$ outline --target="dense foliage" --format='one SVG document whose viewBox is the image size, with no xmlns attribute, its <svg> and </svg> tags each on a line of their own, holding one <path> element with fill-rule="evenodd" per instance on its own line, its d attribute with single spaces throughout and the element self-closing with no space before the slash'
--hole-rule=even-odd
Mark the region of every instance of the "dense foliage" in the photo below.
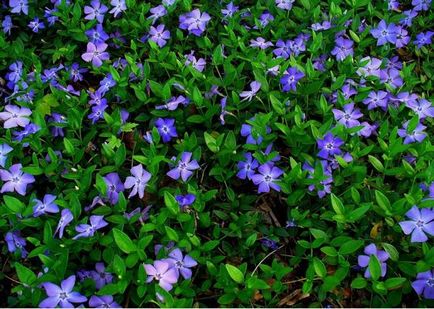
<svg viewBox="0 0 434 309">
<path fill-rule="evenodd" d="M 254 307 L 301 306 L 353 307 L 434 306 L 434 149 L 432 92 L 434 19 L 431 0 L 288 0 L 204 1 L 180 0 L 146 1 L 124 0 L 1 0 L 0 5 L 0 133 L 0 170 L 1 292 L 2 306 L 171 307 L 211 306 Z"/>
</svg>

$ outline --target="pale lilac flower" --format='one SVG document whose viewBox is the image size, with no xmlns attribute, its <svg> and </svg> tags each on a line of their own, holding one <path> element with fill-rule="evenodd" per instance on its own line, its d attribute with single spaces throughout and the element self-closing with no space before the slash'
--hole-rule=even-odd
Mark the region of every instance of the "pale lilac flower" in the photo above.
<svg viewBox="0 0 434 309">
<path fill-rule="evenodd" d="M 36 217 L 40 216 L 47 213 L 57 213 L 59 212 L 59 208 L 57 204 L 55 203 L 56 197 L 55 195 L 47 194 L 43 197 L 43 201 L 36 199 L 32 200 L 37 203 L 36 204 L 33 208 L 33 216 Z"/>
<path fill-rule="evenodd" d="M 9 146 L 10 145 L 3 143 L 5 144 L 0 144 L 0 165 L 1 167 L 5 167 L 5 164 L 8 156 L 7 156 L 12 150 L 13 152 L 13 148 Z"/>
<path fill-rule="evenodd" d="M 193 171 L 200 168 L 198 162 L 195 160 L 191 160 L 192 154 L 191 152 L 183 152 L 179 161 L 176 167 L 168 172 L 167 175 L 173 179 L 176 180 L 180 178 L 181 176 L 181 178 L 184 182 L 187 181 L 190 176 L 193 175 Z"/>
<path fill-rule="evenodd" d="M 154 261 L 153 265 L 149 264 L 144 264 L 145 270 L 148 276 L 147 281 L 148 283 L 154 280 L 158 281 L 160 286 L 167 291 L 169 291 L 173 288 L 173 284 L 175 284 L 178 280 L 179 275 L 177 270 L 173 266 L 172 268 L 170 263 L 166 261 L 162 261 L 156 260 L 158 261 Z"/>
<path fill-rule="evenodd" d="M 430 8 L 431 4 L 431 0 L 412 0 L 412 5 L 414 6 L 414 10 L 417 11 L 428 11 Z"/>
<path fill-rule="evenodd" d="M 66 208 L 62 210 L 60 219 L 56 228 L 56 230 L 53 236 L 54 237 L 58 232 L 59 234 L 59 238 L 61 238 L 63 237 L 64 229 L 73 219 L 73 215 L 71 211 L 68 209 Z"/>
<path fill-rule="evenodd" d="M 102 228 L 108 225 L 108 223 L 104 220 L 104 216 L 95 215 L 91 215 L 93 216 L 90 216 L 90 224 L 80 224 L 75 228 L 77 232 L 79 232 L 73 239 L 75 240 L 79 238 L 85 238 L 94 236 L 94 235 L 97 230 Z"/>
<path fill-rule="evenodd" d="M 202 34 L 206 29 L 206 27 L 208 23 L 211 19 L 210 15 L 205 12 L 203 13 L 198 9 L 194 9 L 194 10 L 188 13 L 181 15 L 180 14 L 179 21 L 180 23 L 179 28 L 184 30 L 188 30 L 189 32 L 190 33 L 195 35 L 196 36 L 201 36 Z"/>
<path fill-rule="evenodd" d="M 431 102 L 425 99 L 421 98 L 417 100 L 413 100 L 410 102 L 406 103 L 406 106 L 414 111 L 419 117 L 419 119 L 423 119 L 427 117 L 434 117 L 434 108 L 431 103 Z"/>
<path fill-rule="evenodd" d="M 127 9 L 127 7 L 125 1 L 126 0 L 111 0 L 110 4 L 113 6 L 109 13 L 114 15 L 115 18 L 120 14 Z"/>
<path fill-rule="evenodd" d="M 434 299 L 434 271 L 432 270 L 430 271 L 429 271 L 418 273 L 416 279 L 411 285 L 418 295 L 422 295 L 423 294 L 424 299 Z"/>
<path fill-rule="evenodd" d="M 117 203 L 119 198 L 119 193 L 124 191 L 124 186 L 118 174 L 119 173 L 113 172 L 115 173 L 110 173 L 103 177 L 104 180 L 107 186 L 107 196 L 109 200 L 109 202 L 113 205 Z"/>
<path fill-rule="evenodd" d="M 284 172 L 280 168 L 273 166 L 273 164 L 269 162 L 262 165 L 257 168 L 259 173 L 252 176 L 251 179 L 255 185 L 258 185 L 258 193 L 270 192 L 270 188 L 280 192 L 280 186 L 274 182 L 280 180 L 279 178 Z"/>
<path fill-rule="evenodd" d="M 132 175 L 127 177 L 125 182 L 124 185 L 126 189 L 128 189 L 133 188 L 130 193 L 128 197 L 129 198 L 138 194 L 140 198 L 143 198 L 145 189 L 146 186 L 151 177 L 151 174 L 144 169 L 142 164 L 139 164 L 139 165 L 132 167 L 130 171 Z"/>
<path fill-rule="evenodd" d="M 39 29 L 45 29 L 45 27 L 44 23 L 40 21 L 38 17 L 35 17 L 28 25 L 28 26 L 34 33 L 38 33 L 39 31 Z"/>
<path fill-rule="evenodd" d="M 275 3 L 278 8 L 285 10 L 291 10 L 292 7 L 295 0 L 275 0 Z"/>
<path fill-rule="evenodd" d="M 32 115 L 32 111 L 29 109 L 24 107 L 20 107 L 15 105 L 7 105 L 5 106 L 5 110 L 4 112 L 0 112 L 0 120 L 4 121 L 3 125 L 5 129 L 14 128 L 19 126 L 24 127 L 30 123 L 28 116 Z"/>
<path fill-rule="evenodd" d="M 401 25 L 409 27 L 412 26 L 412 22 L 414 18 L 418 15 L 418 12 L 414 10 L 407 10 L 402 13 L 407 17 L 405 17 L 400 20 L 400 23 Z"/>
<path fill-rule="evenodd" d="M 403 221 L 399 222 L 399 226 L 400 225 L 405 235 L 411 234 L 411 242 L 426 242 L 428 239 L 427 234 L 434 236 L 434 211 L 428 208 L 424 208 L 420 209 L 415 205 L 405 215 L 412 220 L 408 221 Z"/>
<path fill-rule="evenodd" d="M 371 274 L 368 266 L 369 264 L 370 257 L 371 255 L 375 255 L 378 259 L 380 263 L 381 267 L 381 277 L 385 277 L 387 270 L 387 264 L 385 263 L 389 258 L 390 257 L 388 253 L 387 252 L 382 250 L 378 250 L 375 244 L 371 244 L 366 247 L 365 247 L 364 251 L 365 255 L 359 255 L 358 258 L 358 265 L 363 268 L 367 267 L 366 268 L 364 275 L 365 278 L 371 278 Z"/>
<path fill-rule="evenodd" d="M 390 69 L 388 70 L 380 70 L 380 81 L 387 84 L 391 87 L 395 89 L 400 87 L 403 85 L 403 81 L 400 75 L 400 71 L 399 71 L 395 69 Z"/>
<path fill-rule="evenodd" d="M 11 34 L 11 30 L 13 26 L 12 20 L 10 16 L 8 15 L 7 14 L 4 18 L 4 20 L 2 22 L 3 31 L 4 33 L 9 35 Z"/>
<path fill-rule="evenodd" d="M 221 9 L 221 12 L 224 17 L 224 19 L 226 19 L 233 16 L 239 9 L 239 7 L 234 5 L 233 2 L 229 2 L 231 3 L 227 4 L 225 9 Z"/>
<path fill-rule="evenodd" d="M 58 305 L 63 308 L 71 308 L 75 307 L 70 303 L 82 303 L 88 300 L 87 298 L 79 293 L 73 291 L 75 283 L 76 277 L 73 275 L 62 281 L 60 287 L 50 282 L 46 282 L 42 284 L 45 290 L 48 297 L 42 301 L 39 305 L 40 308 L 54 308 L 58 306 Z"/>
<path fill-rule="evenodd" d="M 153 24 L 160 18 L 166 15 L 167 13 L 167 12 L 166 8 L 162 5 L 159 5 L 150 9 L 151 15 L 146 19 L 152 19 L 152 24 Z"/>
<path fill-rule="evenodd" d="M 102 65 L 102 61 L 110 59 L 109 58 L 109 53 L 105 51 L 108 46 L 107 44 L 103 43 L 99 43 L 95 45 L 94 43 L 90 42 L 87 45 L 87 49 L 86 53 L 82 54 L 82 59 L 87 62 L 92 62 L 92 63 L 95 67 L 99 67 Z"/>
<path fill-rule="evenodd" d="M 0 178 L 4 183 L 0 191 L 0 193 L 17 191 L 16 192 L 23 196 L 26 194 L 26 186 L 36 181 L 35 180 L 34 176 L 22 172 L 22 164 L 15 164 L 10 167 L 9 171 L 5 170 L 0 170 Z"/>
<path fill-rule="evenodd" d="M 195 199 L 196 201 L 196 196 L 193 194 L 188 194 L 184 195 L 179 195 L 175 196 L 175 198 L 179 205 L 181 209 L 185 209 L 184 208 L 189 206 L 194 203 Z"/>
<path fill-rule="evenodd" d="M 368 105 L 368 110 L 371 110 L 375 108 L 380 107 L 384 110 L 388 109 L 387 108 L 388 103 L 389 99 L 389 93 L 381 90 L 377 92 L 371 91 L 366 99 L 362 100 L 364 104 Z"/>
<path fill-rule="evenodd" d="M 201 58 L 197 59 L 194 55 L 194 51 L 191 51 L 191 53 L 186 55 L 186 59 L 185 64 L 186 66 L 190 65 L 200 72 L 203 72 L 204 68 L 205 70 L 206 63 L 205 59 Z"/>
<path fill-rule="evenodd" d="M 290 57 L 291 53 L 291 42 L 292 41 L 288 40 L 286 42 L 280 39 L 276 42 L 276 47 L 273 51 L 273 53 L 276 57 L 280 57 L 284 59 L 288 59 Z"/>
<path fill-rule="evenodd" d="M 404 144 L 408 144 L 418 142 L 422 142 L 427 136 L 427 135 L 424 131 L 427 127 L 421 124 L 422 123 L 417 124 L 416 128 L 411 132 L 409 133 L 408 134 L 407 129 L 409 122 L 410 121 L 408 121 L 404 123 L 403 128 L 398 130 L 398 135 L 403 138 L 404 138 Z"/>
<path fill-rule="evenodd" d="M 371 29 L 370 33 L 371 33 L 373 37 L 377 39 L 377 46 L 380 46 L 385 44 L 389 42 L 390 43 L 395 44 L 396 40 L 396 28 L 395 24 L 391 23 L 388 26 L 384 20 L 381 20 L 377 27 L 378 28 L 375 28 Z"/>
<path fill-rule="evenodd" d="M 156 27 L 152 26 L 151 25 L 149 33 L 150 37 L 150 40 L 154 41 L 161 48 L 165 46 L 170 38 L 170 32 L 167 30 L 165 30 L 165 24 L 161 24 Z"/>
<path fill-rule="evenodd" d="M 194 267 L 198 264 L 197 263 L 191 256 L 187 255 L 183 256 L 183 255 L 180 249 L 176 248 L 171 252 L 169 254 L 169 258 L 164 261 L 166 261 L 170 263 L 182 276 L 183 278 L 187 280 L 191 278 L 192 276 L 192 272 L 190 268 Z"/>
<path fill-rule="evenodd" d="M 90 275 L 93 280 L 95 281 L 95 285 L 96 289 L 100 289 L 104 286 L 110 283 L 112 283 L 113 279 L 112 273 L 106 272 L 105 268 L 104 263 L 98 262 L 100 263 L 96 263 L 95 267 L 95 271 L 91 271 Z"/>
<path fill-rule="evenodd" d="M 338 61 L 342 61 L 346 59 L 348 56 L 352 56 L 353 54 L 353 44 L 354 44 L 352 40 L 346 39 L 341 36 L 335 39 L 335 46 L 333 50 L 332 49 L 331 54 L 335 56 Z"/>
<path fill-rule="evenodd" d="M 11 13 L 15 13 L 20 14 L 21 12 L 25 14 L 26 15 L 28 15 L 28 0 L 9 0 L 9 5 L 11 8 Z"/>
<path fill-rule="evenodd" d="M 416 35 L 416 39 L 414 42 L 418 49 L 422 48 L 422 46 L 430 45 L 432 44 L 432 40 L 431 39 L 434 34 L 434 32 L 430 31 L 428 31 L 424 33 L 422 32 Z"/>
<path fill-rule="evenodd" d="M 273 43 L 269 41 L 266 41 L 264 38 L 260 37 L 259 37 L 255 39 L 257 40 L 251 39 L 250 42 L 251 43 L 250 45 L 251 47 L 255 47 L 265 50 L 263 49 L 267 49 L 269 47 L 273 46 Z"/>
<path fill-rule="evenodd" d="M 187 98 L 181 95 L 177 97 L 172 97 L 166 104 L 157 106 L 154 108 L 159 109 L 166 109 L 170 111 L 176 110 L 178 108 L 179 104 L 181 104 L 185 106 L 189 104 L 190 100 Z"/>
<path fill-rule="evenodd" d="M 89 302 L 89 306 L 92 308 L 122 308 L 119 304 L 114 301 L 113 296 L 109 295 L 99 296 L 94 295 L 90 297 Z"/>
<path fill-rule="evenodd" d="M 246 160 L 247 161 L 239 161 L 237 165 L 238 170 L 239 170 L 236 176 L 241 179 L 246 179 L 246 178 L 250 180 L 251 178 L 255 173 L 256 168 L 260 165 L 259 164 L 257 160 L 253 158 L 252 154 L 247 152 L 244 156 Z"/>
<path fill-rule="evenodd" d="M 250 86 L 251 90 L 249 91 L 244 91 L 240 93 L 240 97 L 244 99 L 242 101 L 246 100 L 251 101 L 254 96 L 256 96 L 257 92 L 260 90 L 261 84 L 261 83 L 257 81 L 254 81 L 250 83 Z"/>
<path fill-rule="evenodd" d="M 291 67 L 287 69 L 285 73 L 280 80 L 280 84 L 284 87 L 281 89 L 285 92 L 288 92 L 292 90 L 296 92 L 296 88 L 298 81 L 302 79 L 305 75 L 304 73 L 300 71 L 295 67 Z"/>
<path fill-rule="evenodd" d="M 22 237 L 20 231 L 12 231 L 14 232 L 10 232 L 6 233 L 5 238 L 9 252 L 13 253 L 18 250 L 21 252 L 22 259 L 26 257 L 28 253 L 25 248 L 26 244 L 26 240 Z"/>
<path fill-rule="evenodd" d="M 376 133 L 377 125 L 374 124 L 372 125 L 367 122 L 362 122 L 360 125 L 364 127 L 359 131 L 356 133 L 360 136 L 366 137 L 367 138 L 371 136 L 371 135 Z"/>
<path fill-rule="evenodd" d="M 92 20 L 96 19 L 99 23 L 103 23 L 105 13 L 108 11 L 108 7 L 103 4 L 98 0 L 92 0 L 90 4 L 92 6 L 85 6 L 84 9 L 84 13 L 87 14 L 85 17 L 86 20 Z"/>
<path fill-rule="evenodd" d="M 350 128 L 360 125 L 360 123 L 357 119 L 361 118 L 363 115 L 358 108 L 354 108 L 355 103 L 350 103 L 343 106 L 343 111 L 337 109 L 333 109 L 332 111 L 334 115 L 336 121 L 337 121 L 345 126 L 345 127 Z"/>
<path fill-rule="evenodd" d="M 395 30 L 396 36 L 396 40 L 395 45 L 397 48 L 401 48 L 407 45 L 410 41 L 410 36 L 408 36 L 408 31 L 402 27 L 400 26 L 396 26 Z"/>
</svg>

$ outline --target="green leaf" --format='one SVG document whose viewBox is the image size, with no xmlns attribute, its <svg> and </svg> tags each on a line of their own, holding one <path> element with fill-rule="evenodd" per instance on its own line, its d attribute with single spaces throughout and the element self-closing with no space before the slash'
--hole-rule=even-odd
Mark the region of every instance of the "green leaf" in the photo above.
<svg viewBox="0 0 434 309">
<path fill-rule="evenodd" d="M 169 239 L 174 241 L 177 242 L 179 241 L 179 237 L 177 232 L 173 229 L 170 227 L 166 225 L 165 227 L 166 233 Z"/>
<path fill-rule="evenodd" d="M 371 155 L 369 155 L 368 158 L 370 162 L 374 167 L 377 170 L 381 172 L 384 172 L 384 167 L 380 160 L 375 157 Z"/>
<path fill-rule="evenodd" d="M 256 242 L 257 238 L 257 234 L 255 233 L 251 235 L 246 239 L 246 244 L 249 248 L 251 246 Z"/>
<path fill-rule="evenodd" d="M 65 140 L 63 140 L 66 153 L 71 154 L 75 153 L 74 152 L 74 146 L 69 139 L 65 138 L 63 139 Z"/>
<path fill-rule="evenodd" d="M 236 267 L 230 264 L 225 264 L 226 268 L 231 278 L 236 282 L 240 284 L 243 283 L 244 279 L 244 276 L 242 272 Z"/>
<path fill-rule="evenodd" d="M 390 278 L 388 279 L 384 282 L 387 289 L 395 289 L 401 287 L 403 284 L 407 279 L 402 277 L 393 277 L 395 278 Z"/>
<path fill-rule="evenodd" d="M 371 275 L 371 276 L 375 281 L 379 279 L 381 275 L 381 265 L 376 255 L 370 255 L 369 263 L 368 268 L 369 266 L 369 271 Z"/>
<path fill-rule="evenodd" d="M 392 261 L 398 261 L 399 257 L 399 253 L 397 249 L 392 245 L 387 243 L 382 243 L 382 246 L 389 255 Z"/>
<path fill-rule="evenodd" d="M 263 289 L 269 289 L 270 287 L 264 280 L 256 278 L 257 277 L 250 277 L 250 278 L 246 280 L 246 284 L 247 288 L 252 289 L 258 290 Z"/>
<path fill-rule="evenodd" d="M 339 252 L 339 254 L 343 255 L 347 255 L 352 253 L 356 251 L 361 247 L 363 246 L 364 242 L 361 240 L 351 240 L 346 242 L 340 247 Z"/>
<path fill-rule="evenodd" d="M 4 196 L 3 197 L 4 201 L 7 207 L 8 208 L 15 214 L 19 214 L 24 210 L 25 206 L 21 201 L 13 197 L 6 195 Z"/>
<path fill-rule="evenodd" d="M 365 278 L 359 277 L 353 280 L 351 284 L 351 288 L 358 289 L 362 289 L 366 287 L 367 286 L 367 282 Z"/>
<path fill-rule="evenodd" d="M 345 209 L 342 202 L 337 196 L 332 193 L 331 194 L 331 200 L 332 206 L 337 215 L 344 215 L 345 213 Z"/>
<path fill-rule="evenodd" d="M 315 272 L 319 277 L 323 278 L 327 275 L 327 271 L 325 266 L 321 260 L 316 257 L 314 257 L 313 260 L 313 264 Z"/>
<path fill-rule="evenodd" d="M 164 201 L 166 206 L 169 210 L 171 213 L 175 215 L 179 213 L 179 205 L 178 203 L 172 194 L 167 191 L 165 191 L 164 194 Z"/>
<path fill-rule="evenodd" d="M 128 254 L 131 252 L 136 251 L 137 248 L 133 242 L 126 233 L 114 227 L 113 231 L 114 239 L 119 248 L 124 252 Z"/>
<path fill-rule="evenodd" d="M 33 271 L 19 263 L 15 263 L 15 267 L 17 274 L 18 278 L 20 281 L 22 283 L 26 285 L 32 285 L 32 284 L 37 278 Z"/>
<path fill-rule="evenodd" d="M 392 210 L 390 202 L 388 198 L 380 191 L 376 190 L 375 193 L 376 200 L 381 209 L 382 209 L 385 211 L 386 215 L 391 216 L 392 214 Z"/>
</svg>

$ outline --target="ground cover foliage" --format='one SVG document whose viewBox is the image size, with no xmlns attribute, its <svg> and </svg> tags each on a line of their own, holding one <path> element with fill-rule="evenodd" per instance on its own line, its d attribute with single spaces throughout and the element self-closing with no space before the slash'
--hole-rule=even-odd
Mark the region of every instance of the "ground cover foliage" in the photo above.
<svg viewBox="0 0 434 309">
<path fill-rule="evenodd" d="M 434 167 L 432 86 L 434 21 L 431 0 L 326 0 L 191 1 L 187 0 L 142 1 L 128 0 L 57 1 L 5 0 L 0 1 L 0 159 L 1 305 L 13 307 L 214 307 L 218 306 L 241 307 L 430 307 L 434 305 Z"/>
</svg>

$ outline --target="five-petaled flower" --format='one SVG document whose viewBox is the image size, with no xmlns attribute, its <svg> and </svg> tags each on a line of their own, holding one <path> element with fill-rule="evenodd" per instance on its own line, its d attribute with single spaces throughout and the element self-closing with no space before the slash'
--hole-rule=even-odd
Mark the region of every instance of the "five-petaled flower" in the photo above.
<svg viewBox="0 0 434 309">
<path fill-rule="evenodd" d="M 405 235 L 411 234 L 411 242 L 426 242 L 428 239 L 427 234 L 434 236 L 434 211 L 428 208 L 424 208 L 420 209 L 415 205 L 405 215 L 412 220 L 408 221 L 403 221 L 399 223 Z"/>
<path fill-rule="evenodd" d="M 88 300 L 86 297 L 77 292 L 73 291 L 75 284 L 76 277 L 73 275 L 66 279 L 61 282 L 60 286 L 54 284 L 50 282 L 46 282 L 42 284 L 42 285 L 45 290 L 48 297 L 42 301 L 39 305 L 40 308 L 54 308 L 58 306 L 58 305 L 63 308 L 70 308 L 74 307 L 71 303 L 82 303 Z"/>
</svg>

